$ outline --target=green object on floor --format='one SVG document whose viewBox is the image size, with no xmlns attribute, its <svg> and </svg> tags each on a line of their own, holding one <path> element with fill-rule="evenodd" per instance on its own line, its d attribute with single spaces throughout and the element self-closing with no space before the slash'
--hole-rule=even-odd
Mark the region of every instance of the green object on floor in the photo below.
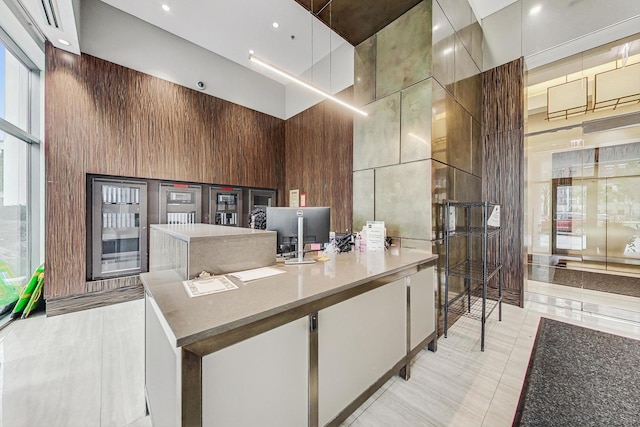
<svg viewBox="0 0 640 427">
<path fill-rule="evenodd" d="M 21 289 L 21 285 L 13 273 L 9 265 L 4 262 L 0 262 L 0 317 L 1 317 L 9 313 L 14 307 L 18 301 Z"/>
<path fill-rule="evenodd" d="M 11 315 L 12 318 L 19 318 L 24 310 L 27 306 L 38 284 L 41 273 L 44 279 L 44 263 L 36 269 L 28 283 L 24 287 L 15 306 Z"/>
<path fill-rule="evenodd" d="M 21 319 L 27 318 L 32 311 L 38 306 L 41 301 L 42 291 L 44 280 L 44 272 L 39 274 L 37 283 L 35 288 L 27 304 L 22 313 Z"/>
</svg>

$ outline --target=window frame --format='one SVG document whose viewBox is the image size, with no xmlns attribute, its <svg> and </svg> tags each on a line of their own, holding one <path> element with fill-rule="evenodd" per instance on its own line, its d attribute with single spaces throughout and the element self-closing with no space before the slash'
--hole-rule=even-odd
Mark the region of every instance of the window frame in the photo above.
<svg viewBox="0 0 640 427">
<path fill-rule="evenodd" d="M 4 29 L 0 26 L 0 42 L 6 51 L 15 57 L 20 63 L 26 67 L 29 73 L 28 84 L 28 106 L 27 129 L 23 129 L 0 117 L 0 130 L 9 135 L 28 144 L 27 175 L 27 242 L 28 270 L 32 271 L 44 260 L 44 255 L 42 230 L 44 230 L 44 200 L 42 180 L 44 175 L 42 140 L 37 135 L 41 134 L 42 125 L 41 121 L 43 112 L 42 97 L 43 90 L 42 83 L 42 71 L 7 33 Z"/>
</svg>

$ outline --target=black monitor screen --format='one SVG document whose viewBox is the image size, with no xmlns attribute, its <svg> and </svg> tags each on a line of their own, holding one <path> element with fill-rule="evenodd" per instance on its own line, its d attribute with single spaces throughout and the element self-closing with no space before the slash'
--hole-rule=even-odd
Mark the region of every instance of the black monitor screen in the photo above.
<svg viewBox="0 0 640 427">
<path fill-rule="evenodd" d="M 267 222 L 266 229 L 277 232 L 278 252 L 292 252 L 296 250 L 298 231 L 298 218 L 301 214 L 303 218 L 304 243 L 329 243 L 330 219 L 330 207 L 306 207 L 302 208 L 284 207 L 267 207 L 266 212 Z"/>
</svg>

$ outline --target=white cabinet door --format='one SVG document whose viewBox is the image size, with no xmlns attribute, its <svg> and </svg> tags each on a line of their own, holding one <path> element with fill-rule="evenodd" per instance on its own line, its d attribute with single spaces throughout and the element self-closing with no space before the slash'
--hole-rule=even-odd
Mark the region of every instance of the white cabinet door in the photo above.
<svg viewBox="0 0 640 427">
<path fill-rule="evenodd" d="M 322 310 L 318 314 L 318 350 L 319 424 L 324 425 L 333 419 L 350 403 L 382 376 L 406 355 L 406 288 L 404 278 Z"/>
<path fill-rule="evenodd" d="M 180 424 L 181 394 L 180 390 L 181 378 L 181 372 L 180 349 L 174 346 L 175 338 L 171 333 L 154 300 L 145 295 L 145 385 L 148 401 L 154 427 L 168 427 Z"/>
<path fill-rule="evenodd" d="M 304 317 L 206 356 L 202 359 L 202 388 L 203 426 L 253 426 L 296 427 L 308 425 L 309 317 Z"/>
<path fill-rule="evenodd" d="M 410 346 L 412 350 L 426 338 L 435 331 L 435 289 L 434 266 L 422 270 L 408 277 L 410 288 L 410 322 L 411 320 Z"/>
</svg>

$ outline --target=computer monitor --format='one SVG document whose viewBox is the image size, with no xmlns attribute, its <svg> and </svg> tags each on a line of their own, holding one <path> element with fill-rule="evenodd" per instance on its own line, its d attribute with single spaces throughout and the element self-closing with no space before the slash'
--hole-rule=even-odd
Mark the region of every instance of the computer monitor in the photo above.
<svg viewBox="0 0 640 427">
<path fill-rule="evenodd" d="M 277 251 L 280 253 L 287 253 L 296 252 L 299 258 L 294 261 L 287 261 L 289 264 L 310 263 L 315 261 L 303 261 L 304 254 L 303 250 L 306 243 L 329 243 L 330 217 L 330 207 L 305 207 L 301 208 L 287 207 L 266 207 L 266 214 L 267 219 L 266 230 L 277 231 Z M 298 246 L 299 232 L 302 231 L 303 244 Z M 302 224 L 302 230 L 299 230 L 299 224 Z"/>
</svg>

